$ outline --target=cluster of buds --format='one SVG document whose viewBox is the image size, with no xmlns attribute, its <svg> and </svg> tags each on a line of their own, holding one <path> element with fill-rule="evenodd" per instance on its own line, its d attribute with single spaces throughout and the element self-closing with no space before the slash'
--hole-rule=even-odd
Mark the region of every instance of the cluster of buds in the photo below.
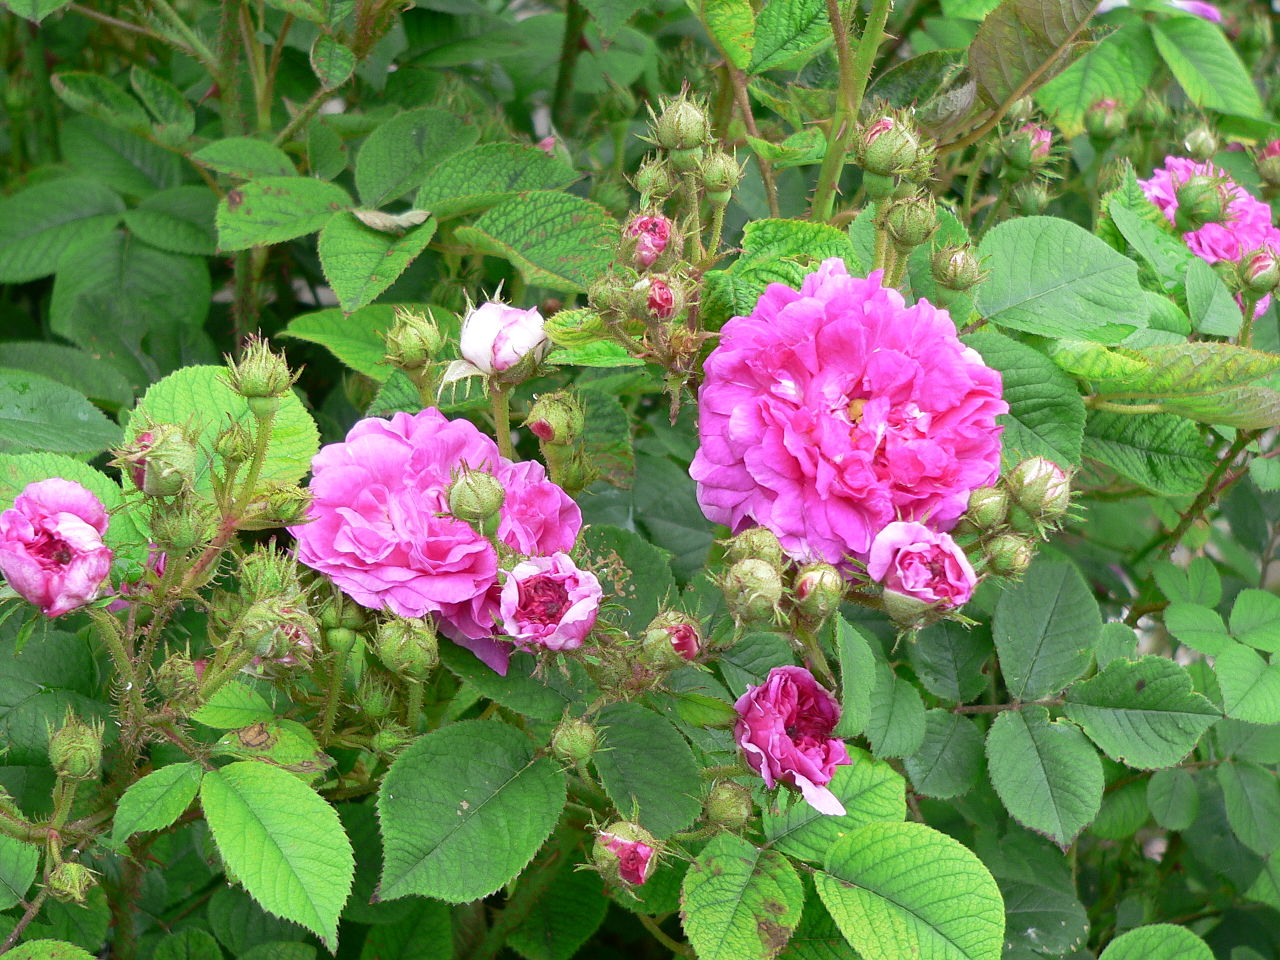
<svg viewBox="0 0 1280 960">
<path fill-rule="evenodd" d="M 537 437 L 542 455 L 553 480 L 570 494 L 576 493 L 591 485 L 600 474 L 588 454 L 584 443 L 585 412 L 578 394 L 569 389 L 539 395 L 529 409 L 524 425 Z"/>
<path fill-rule="evenodd" d="M 752 527 L 740 533 L 725 543 L 724 560 L 728 567 L 720 582 L 730 614 L 739 625 L 768 622 L 778 623 L 783 621 L 782 603 L 785 593 L 783 573 L 787 559 L 776 535 L 764 527 Z"/>
<path fill-rule="evenodd" d="M 298 375 L 291 372 L 284 356 L 273 352 L 266 340 L 256 335 L 247 337 L 239 360 L 227 357 L 227 382 L 232 389 L 245 398 L 251 411 L 260 421 L 271 418 L 279 408 L 280 398 L 290 391 Z"/>
<path fill-rule="evenodd" d="M 429 620 L 394 617 L 379 624 L 374 645 L 377 656 L 392 674 L 420 683 L 427 678 L 438 662 L 438 636 Z"/>
<path fill-rule="evenodd" d="M 444 346 L 444 337 L 429 311 L 425 312 L 401 306 L 395 308 L 393 325 L 381 334 L 386 350 L 385 360 L 408 375 L 421 392 L 430 393 L 435 384 L 439 365 L 436 361 Z"/>
<path fill-rule="evenodd" d="M 1064 521 L 1071 506 L 1070 477 L 1060 467 L 1043 457 L 1033 457 L 1019 463 L 995 486 L 976 489 L 971 493 L 967 511 L 958 532 L 976 533 L 981 553 L 985 555 L 987 570 L 999 576 L 1018 577 L 1028 568 L 1035 554 L 1035 540 L 1044 538 Z"/>
<path fill-rule="evenodd" d="M 146 423 L 128 446 L 118 452 L 113 464 L 127 472 L 136 487 L 148 497 L 173 497 L 190 490 L 195 480 L 197 455 L 194 439 L 186 430 L 171 423 Z"/>
<path fill-rule="evenodd" d="M 875 200 L 883 200 L 902 190 L 909 194 L 932 177 L 936 154 L 933 144 L 922 138 L 909 111 L 883 111 L 859 128 L 853 147 L 857 163 L 864 170 L 863 183 L 868 195 Z"/>
<path fill-rule="evenodd" d="M 1125 107 L 1115 99 L 1107 98 L 1096 101 L 1085 111 L 1084 122 L 1086 131 L 1098 147 L 1121 136 L 1125 131 L 1128 119 Z"/>
<path fill-rule="evenodd" d="M 242 559 L 239 571 L 239 591 L 222 591 L 215 595 L 212 616 L 217 631 L 230 643 L 252 654 L 262 668 L 291 668 L 310 659 L 321 635 L 321 627 L 309 610 L 306 590 L 300 583 L 298 566 L 289 556 L 269 546 L 253 550 Z"/>
</svg>

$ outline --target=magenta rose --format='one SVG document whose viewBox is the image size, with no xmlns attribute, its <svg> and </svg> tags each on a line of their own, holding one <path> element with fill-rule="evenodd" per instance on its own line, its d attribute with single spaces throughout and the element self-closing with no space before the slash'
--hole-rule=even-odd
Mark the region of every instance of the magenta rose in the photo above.
<svg viewBox="0 0 1280 960">
<path fill-rule="evenodd" d="M 1034 123 L 1028 123 L 1019 128 L 1018 133 L 1028 136 L 1031 147 L 1031 155 L 1034 160 L 1039 161 L 1046 160 L 1050 154 L 1052 143 L 1052 132 Z"/>
<path fill-rule="evenodd" d="M 734 734 L 748 764 L 762 776 L 768 789 L 779 783 L 799 789 L 806 801 L 822 814 L 844 815 L 844 807 L 825 785 L 830 782 L 837 766 L 852 763 L 843 741 L 830 736 L 840 717 L 839 705 L 831 693 L 819 684 L 808 670 L 793 665 L 772 668 L 763 685 L 749 688 L 734 706 L 739 715 Z"/>
<path fill-rule="evenodd" d="M 509 572 L 500 596 L 500 615 L 504 630 L 522 650 L 538 645 L 551 650 L 572 650 L 580 646 L 594 625 L 603 593 L 598 580 L 591 572 L 578 568 L 566 553 L 556 553 L 550 556 L 534 557 L 518 564 Z"/>
<path fill-rule="evenodd" d="M 0 514 L 0 572 L 15 591 L 50 617 L 57 617 L 95 600 L 100 594 L 111 570 L 112 552 L 101 540 L 109 525 L 105 508 L 95 495 L 80 484 L 57 477 L 29 484 L 16 498 L 12 507 Z"/>
<path fill-rule="evenodd" d="M 669 242 L 671 231 L 671 222 L 665 216 L 641 215 L 632 219 L 627 225 L 624 231 L 626 236 L 635 240 L 634 261 L 640 269 L 647 269 L 661 256 Z"/>
<path fill-rule="evenodd" d="M 640 840 L 628 840 L 614 834 L 602 831 L 598 836 L 600 843 L 617 857 L 617 869 L 619 877 L 625 882 L 632 885 L 641 885 L 646 882 L 654 865 L 654 848 Z"/>
<path fill-rule="evenodd" d="M 948 609 L 961 606 L 971 598 L 978 578 L 965 555 L 948 534 L 934 532 L 923 524 L 912 522 L 892 522 L 882 529 L 873 541 L 867 565 L 868 574 L 887 590 L 933 605 Z"/>
<path fill-rule="evenodd" d="M 504 675 L 512 646 L 493 638 L 499 606 L 498 565 L 493 545 L 470 525 L 448 514 L 447 489 L 463 467 L 492 473 L 506 489 L 506 500 L 499 515 L 497 538 L 517 552 L 547 554 L 571 549 L 581 526 L 581 512 L 564 491 L 547 479 L 540 463 L 513 463 L 500 455 L 495 443 L 466 420 L 450 420 L 433 407 L 413 415 L 398 413 L 390 420 L 371 418 L 356 423 L 343 442 L 327 445 L 313 458 L 309 523 L 291 528 L 298 541 L 297 559 L 330 577 L 348 595 L 367 608 L 387 609 L 403 617 L 435 616 L 442 632 Z"/>
<path fill-rule="evenodd" d="M 964 512 L 970 490 L 993 483 L 1000 469 L 1000 430 L 995 418 L 1009 409 L 1001 397 L 1001 376 L 958 340 L 950 315 L 923 300 L 908 308 L 899 292 L 882 286 L 880 270 L 865 279 L 848 276 L 843 261 L 832 258 L 804 279 L 801 290 L 771 283 L 750 316 L 732 318 L 723 326 L 719 345 L 708 358 L 699 398 L 700 445 L 690 470 L 705 515 L 736 533 L 758 523 L 774 532 L 789 555 L 801 562 L 823 560 L 852 573 L 852 559 L 865 559 L 875 533 L 894 519 L 928 519 L 936 529 L 949 530 Z"/>
</svg>

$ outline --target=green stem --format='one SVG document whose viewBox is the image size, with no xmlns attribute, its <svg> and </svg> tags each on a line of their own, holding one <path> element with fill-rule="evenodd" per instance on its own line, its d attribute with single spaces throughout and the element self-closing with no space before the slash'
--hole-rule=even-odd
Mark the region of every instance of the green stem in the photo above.
<svg viewBox="0 0 1280 960">
<path fill-rule="evenodd" d="M 726 62 L 726 69 L 729 75 L 734 101 L 737 105 L 748 134 L 759 139 L 760 133 L 751 107 L 745 72 L 737 69 L 731 64 Z M 762 157 L 756 156 L 771 218 L 778 218 L 780 213 L 775 176 L 770 162 Z"/>
<path fill-rule="evenodd" d="M 1250 347 L 1257 303 L 1261 297 L 1247 293 L 1244 297 L 1243 312 L 1243 320 L 1238 339 L 1239 346 Z"/>
<path fill-rule="evenodd" d="M 249 462 L 249 470 L 233 505 L 230 516 L 237 521 L 241 519 L 254 494 L 256 485 L 264 465 L 271 436 L 275 415 L 273 411 L 268 416 L 256 417 L 256 430 L 253 454 Z"/>
<path fill-rule="evenodd" d="M 30 113 L 34 121 L 35 140 L 32 158 L 38 163 L 52 163 L 58 158 L 56 110 L 49 77 L 43 35 L 39 26 L 35 24 L 25 24 L 30 34 L 28 42 L 20 44 L 23 51 L 24 64 L 30 77 L 34 100 Z"/>
<path fill-rule="evenodd" d="M 333 663 L 333 669 L 327 688 L 321 727 L 318 740 L 323 744 L 327 743 L 332 734 L 337 713 L 337 709 L 344 683 L 346 665 L 349 651 L 341 650 L 336 653 Z"/>
<path fill-rule="evenodd" d="M 101 608 L 90 608 L 89 613 L 112 658 L 121 681 L 121 698 L 122 704 L 121 731 L 126 742 L 133 743 L 137 735 L 136 726 L 146 711 L 142 696 L 142 687 L 134 661 L 125 645 L 121 625 L 114 615 Z"/>
<path fill-rule="evenodd" d="M 642 913 L 635 914 L 649 933 L 665 947 L 680 957 L 692 958 L 696 956 L 694 950 L 687 944 L 679 942 L 665 933 L 661 928 L 656 920 L 649 916 Z"/>
<path fill-rule="evenodd" d="M 1133 415 L 1162 412 L 1164 408 L 1160 403 L 1136 404 L 1131 404 L 1108 401 L 1095 397 L 1086 397 L 1085 404 L 1088 408 L 1105 411 Z"/>
<path fill-rule="evenodd" d="M 495 432 L 500 454 L 509 460 L 516 460 L 511 438 L 510 412 L 509 405 L 509 391 L 504 387 L 491 380 L 490 389 L 491 408 L 495 424 Z"/>
<path fill-rule="evenodd" d="M 410 735 L 417 735 L 422 716 L 425 688 L 425 684 L 419 680 L 407 680 L 408 694 L 406 713 L 407 725 Z"/>
<path fill-rule="evenodd" d="M 714 262 L 721 241 L 726 204 L 714 204 L 712 212 L 711 239 L 706 249 L 706 260 L 705 267 L 710 267 Z"/>
<path fill-rule="evenodd" d="M 255 655 L 252 650 L 245 650 L 237 653 L 222 663 L 219 668 L 216 662 L 210 666 L 199 691 L 200 704 L 207 703 L 212 696 L 251 662 Z"/>
<path fill-rule="evenodd" d="M 10 810 L 0 803 L 0 835 L 4 835 L 25 843 L 35 843 L 41 841 L 46 833 L 41 828 L 28 821 L 16 810 Z"/>
<path fill-rule="evenodd" d="M 977 151 L 969 174 L 966 181 L 962 212 L 962 219 L 966 226 L 972 225 L 973 208 L 978 185 L 982 178 L 982 170 L 992 148 L 989 144 L 984 144 Z"/>
<path fill-rule="evenodd" d="M 150 4 L 153 9 L 159 12 L 177 34 L 189 48 L 194 56 L 222 89 L 224 76 L 218 59 L 194 31 L 166 0 L 151 0 Z M 228 92 L 224 88 L 221 95 L 226 96 Z"/>
<path fill-rule="evenodd" d="M 274 145 L 280 146 L 288 142 L 330 96 L 338 88 L 321 87 L 309 98 L 289 122 L 276 136 L 273 141 Z"/>
<path fill-rule="evenodd" d="M 552 102 L 552 116 L 557 127 L 564 132 L 570 130 L 573 124 L 572 101 L 574 78 L 577 60 L 582 48 L 583 34 L 588 18 L 587 11 L 578 0 L 567 0 L 565 26 Z"/>
</svg>

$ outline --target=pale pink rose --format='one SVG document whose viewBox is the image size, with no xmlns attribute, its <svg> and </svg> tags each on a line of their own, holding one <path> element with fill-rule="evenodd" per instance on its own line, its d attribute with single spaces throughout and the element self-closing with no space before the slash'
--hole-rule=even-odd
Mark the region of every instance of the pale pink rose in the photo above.
<svg viewBox="0 0 1280 960">
<path fill-rule="evenodd" d="M 823 814 L 844 815 L 844 806 L 827 787 L 837 766 L 852 763 L 843 741 L 831 736 L 840 716 L 840 707 L 832 694 L 819 684 L 808 670 L 793 665 L 772 668 L 763 685 L 748 688 L 734 705 L 740 717 L 735 726 L 734 736 L 751 768 L 760 774 L 769 789 L 780 783 L 800 790 L 806 802 Z"/>
<path fill-rule="evenodd" d="M 634 259 L 637 266 L 642 269 L 647 269 L 659 258 L 668 245 L 671 232 L 671 222 L 663 215 L 640 215 L 632 219 L 624 229 L 624 234 L 636 241 Z"/>
<path fill-rule="evenodd" d="M 653 855 L 655 851 L 653 847 L 639 840 L 627 840 L 610 833 L 602 831 L 598 836 L 602 844 L 618 858 L 618 874 L 623 881 L 632 885 L 641 885 L 646 882 L 654 865 Z"/>
<path fill-rule="evenodd" d="M 109 575 L 113 552 L 101 540 L 109 525 L 106 511 L 96 496 L 80 484 L 59 477 L 31 483 L 16 498 L 12 507 L 0 514 L 0 572 L 15 591 L 50 617 L 59 617 L 98 598 Z"/>
<path fill-rule="evenodd" d="M 950 529 L 965 511 L 970 490 L 991 484 L 999 474 L 1001 429 L 995 418 L 1009 409 L 1001 396 L 1001 376 L 958 340 L 950 315 L 923 300 L 907 308 L 899 291 L 883 287 L 881 270 L 864 279 L 849 276 L 842 260 L 832 258 L 804 279 L 801 290 L 771 283 L 749 317 L 733 317 L 722 328 L 719 346 L 708 357 L 699 398 L 699 447 L 690 469 L 705 516 L 736 533 L 758 524 L 774 532 L 789 555 L 798 561 L 824 560 L 852 574 L 852 559 L 865 559 L 875 533 L 894 519 L 924 520 L 940 531 Z"/>
<path fill-rule="evenodd" d="M 873 541 L 867 566 L 868 574 L 888 590 L 933 605 L 948 609 L 961 606 L 970 599 L 977 581 L 976 575 L 965 554 L 946 533 L 937 533 L 922 524 L 913 522 L 892 522 L 881 530 Z"/>
<path fill-rule="evenodd" d="M 579 648 L 594 625 L 603 593 L 598 580 L 591 572 L 578 568 L 566 553 L 556 553 L 550 556 L 533 557 L 516 565 L 509 573 L 501 590 L 500 613 L 503 628 L 521 650 L 540 646 L 554 651 Z"/>
<path fill-rule="evenodd" d="M 464 360 L 484 374 L 501 373 L 514 366 L 531 353 L 540 356 L 547 343 L 544 327 L 545 320 L 536 308 L 522 309 L 492 300 L 472 309 L 463 320 L 460 337 L 460 352 Z"/>
<path fill-rule="evenodd" d="M 669 285 L 663 280 L 659 278 L 654 278 L 650 281 L 646 304 L 650 315 L 659 320 L 671 319 L 675 313 L 675 297 Z"/>
</svg>

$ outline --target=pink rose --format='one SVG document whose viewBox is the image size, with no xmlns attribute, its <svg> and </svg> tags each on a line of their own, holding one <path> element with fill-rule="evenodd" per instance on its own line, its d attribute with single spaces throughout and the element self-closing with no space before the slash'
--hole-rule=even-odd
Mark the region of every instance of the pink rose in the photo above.
<svg viewBox="0 0 1280 960">
<path fill-rule="evenodd" d="M 465 420 L 449 420 L 432 407 L 413 415 L 398 413 L 389 420 L 370 418 L 356 423 L 343 442 L 327 445 L 312 460 L 310 522 L 290 529 L 297 539 L 297 559 L 330 577 L 348 595 L 365 607 L 390 610 L 403 617 L 436 616 L 441 631 L 504 675 L 512 646 L 493 637 L 499 605 L 497 556 L 491 543 L 470 525 L 448 514 L 447 490 L 463 467 L 490 472 L 507 490 L 500 514 L 496 537 L 517 552 L 545 554 L 572 549 L 581 525 L 581 512 L 563 490 L 546 479 L 542 465 L 533 462 L 513 463 L 500 455 L 495 443 Z"/>
<path fill-rule="evenodd" d="M 518 564 L 509 572 L 500 596 L 500 614 L 503 628 L 519 647 L 541 646 L 551 650 L 570 650 L 579 648 L 594 625 L 603 593 L 598 580 L 592 573 L 578 568 L 566 553 L 556 553 L 550 556 L 534 557 Z"/>
<path fill-rule="evenodd" d="M 651 316 L 661 320 L 671 319 L 675 313 L 675 297 L 669 285 L 661 279 L 653 278 L 649 285 L 646 305 Z"/>
<path fill-rule="evenodd" d="M 853 558 L 864 559 L 875 533 L 894 519 L 924 519 L 941 531 L 950 529 L 965 511 L 970 491 L 995 481 L 1000 467 L 1000 432 L 995 418 L 1009 409 L 1001 397 L 1001 377 L 959 341 L 949 314 L 923 300 L 908 308 L 899 292 L 882 286 L 880 270 L 865 279 L 849 277 L 842 260 L 830 259 L 805 278 L 800 290 L 771 283 L 749 317 L 732 317 L 722 328 L 719 346 L 708 357 L 699 398 L 700 445 L 690 469 L 705 516 L 738 532 L 758 524 L 774 532 L 789 555 L 800 561 L 824 560 L 851 574 Z"/>
<path fill-rule="evenodd" d="M 664 216 L 641 215 L 632 219 L 624 229 L 625 236 L 636 240 L 634 259 L 637 266 L 642 269 L 647 269 L 659 258 L 668 245 L 671 232 L 671 222 Z"/>
<path fill-rule="evenodd" d="M 16 498 L 12 507 L 0 514 L 0 571 L 13 589 L 49 617 L 59 617 L 98 598 L 110 571 L 112 552 L 101 540 L 109 525 L 105 508 L 95 495 L 80 484 L 57 477 L 29 484 Z"/>
<path fill-rule="evenodd" d="M 472 309 L 463 321 L 460 337 L 460 352 L 464 360 L 482 374 L 502 373 L 514 366 L 531 353 L 540 356 L 547 343 L 544 327 L 544 319 L 535 307 L 525 310 L 500 302 L 490 301 Z"/>
<path fill-rule="evenodd" d="M 654 848 L 640 840 L 628 840 L 610 833 L 602 831 L 598 836 L 600 843 L 618 858 L 617 867 L 619 877 L 625 882 L 632 885 L 643 885 L 652 871 Z"/>
<path fill-rule="evenodd" d="M 822 814 L 844 815 L 844 807 L 825 785 L 830 782 L 837 766 L 852 763 L 843 741 L 830 736 L 840 717 L 840 708 L 834 697 L 816 681 L 809 671 L 793 665 L 772 668 L 763 685 L 749 688 L 734 706 L 740 716 L 735 726 L 734 736 L 751 768 L 759 773 L 770 790 L 778 783 L 798 788 L 807 802 Z"/>
<path fill-rule="evenodd" d="M 1034 123 L 1028 123 L 1019 128 L 1018 133 L 1027 135 L 1031 144 L 1031 155 L 1034 160 L 1042 161 L 1048 158 L 1051 150 L 1052 140 L 1052 132 Z"/>
<path fill-rule="evenodd" d="M 868 574 L 888 590 L 926 603 L 950 609 L 961 606 L 971 598 L 977 579 L 975 572 L 964 554 L 947 533 L 936 533 L 922 524 L 913 522 L 892 522 L 882 529 L 873 541 L 867 566 Z"/>
</svg>

